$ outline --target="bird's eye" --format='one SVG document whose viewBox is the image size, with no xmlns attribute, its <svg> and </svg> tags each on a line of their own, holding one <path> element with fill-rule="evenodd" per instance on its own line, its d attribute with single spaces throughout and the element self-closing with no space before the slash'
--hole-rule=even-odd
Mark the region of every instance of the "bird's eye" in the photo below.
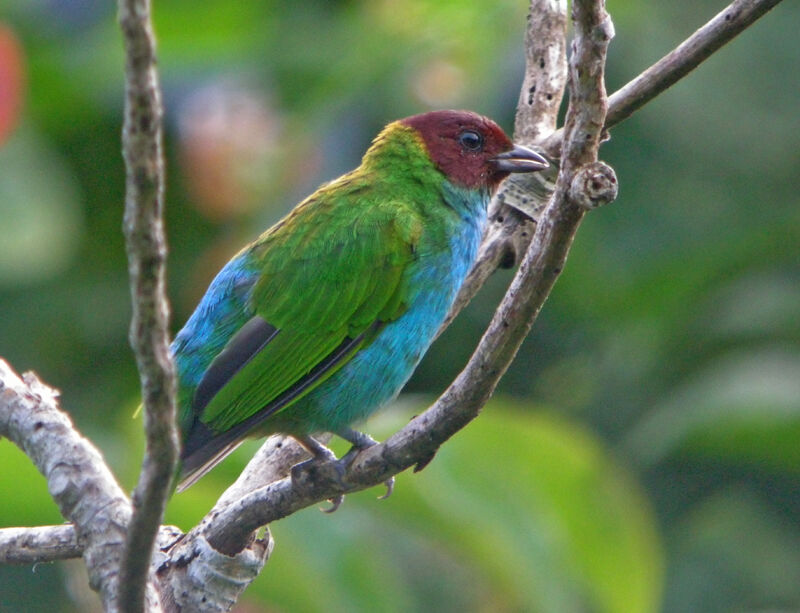
<svg viewBox="0 0 800 613">
<path fill-rule="evenodd" d="M 477 132 L 470 130 L 465 130 L 459 135 L 458 139 L 463 148 L 468 151 L 475 152 L 482 151 L 484 142 L 483 137 Z"/>
</svg>

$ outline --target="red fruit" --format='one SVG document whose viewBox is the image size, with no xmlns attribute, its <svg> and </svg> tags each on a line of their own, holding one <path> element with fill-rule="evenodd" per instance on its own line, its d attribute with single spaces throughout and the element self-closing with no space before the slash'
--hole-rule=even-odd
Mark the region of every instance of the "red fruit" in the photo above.
<svg viewBox="0 0 800 613">
<path fill-rule="evenodd" d="M 0 22 L 0 145 L 4 142 L 10 134 L 17 123 L 22 106 L 24 76 L 23 55 L 22 48 L 10 28 Z"/>
</svg>

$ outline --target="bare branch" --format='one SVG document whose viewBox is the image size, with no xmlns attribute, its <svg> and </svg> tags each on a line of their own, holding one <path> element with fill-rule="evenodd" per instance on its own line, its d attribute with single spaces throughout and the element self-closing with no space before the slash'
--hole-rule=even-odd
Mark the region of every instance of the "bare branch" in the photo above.
<svg viewBox="0 0 800 613">
<path fill-rule="evenodd" d="M 83 555 L 92 587 L 99 592 L 106 610 L 115 610 L 119 564 L 122 557 L 127 526 L 131 515 L 130 503 L 110 472 L 98 450 L 75 430 L 68 416 L 57 408 L 57 392 L 40 382 L 33 373 L 26 373 L 23 381 L 4 361 L 0 360 L 0 435 L 7 437 L 25 452 L 47 480 L 49 492 L 58 505 L 63 517 L 74 524 L 77 545 L 83 548 Z M 9 552 L 4 555 L 11 558 L 15 554 Z"/>
<path fill-rule="evenodd" d="M 535 145 L 556 129 L 559 109 L 567 80 L 566 32 L 567 22 L 567 0 L 530 0 L 525 40 L 526 66 L 515 119 L 514 142 L 530 146 Z M 534 220 L 539 217 L 554 191 L 558 167 L 554 163 L 548 171 L 536 173 L 514 174 L 502 184 L 490 207 L 489 224 L 481 244 L 476 262 L 462 286 L 451 310 L 440 331 L 445 329 L 497 269 L 513 267 L 526 251 L 535 230 Z"/>
<path fill-rule="evenodd" d="M 535 225 L 555 188 L 554 173 L 534 173 L 526 175 L 514 175 L 504 183 L 493 203 L 489 227 L 472 270 L 465 281 L 443 328 L 447 326 L 479 290 L 496 269 L 512 267 L 530 244 Z M 605 127 L 609 128 L 619 123 L 687 74 L 716 51 L 780 2 L 782 0 L 736 0 L 671 52 L 609 97 L 609 107 Z M 562 8 L 547 15 L 550 4 L 547 0 L 532 0 L 525 44 L 535 43 L 536 50 L 527 53 L 526 71 L 517 112 L 514 140 L 529 145 L 540 145 L 540 149 L 556 159 L 561 156 L 563 129 L 547 132 L 550 125 L 554 128 L 558 105 L 547 106 L 549 93 L 559 91 L 559 77 L 564 83 L 566 74 L 557 69 L 562 63 L 557 59 L 558 39 L 551 36 L 563 30 L 560 20 Z M 526 113 L 546 112 L 548 119 L 526 119 Z M 537 59 L 551 57 L 542 68 L 537 63 Z M 552 98 L 560 103 L 560 93 Z"/>
<path fill-rule="evenodd" d="M 651 100 L 691 72 L 701 63 L 777 5 L 782 0 L 735 0 L 672 51 L 610 96 L 608 113 L 605 124 L 606 130 L 617 125 Z M 550 136 L 544 144 L 545 149 L 553 153 L 558 151 L 562 134 L 561 129 Z"/>
<path fill-rule="evenodd" d="M 536 144 L 556 129 L 559 109 L 563 97 L 567 76 L 566 34 L 567 22 L 567 0 L 531 0 L 528 14 L 525 41 L 526 66 L 515 117 L 514 138 L 516 142 L 527 145 Z"/>
<path fill-rule="evenodd" d="M 556 188 L 556 195 L 560 190 L 566 192 L 575 172 L 582 166 L 596 162 L 608 105 L 604 80 L 605 62 L 608 44 L 614 35 L 613 23 L 605 10 L 605 0 L 574 0 L 572 10 L 575 32 L 572 44 L 569 87 L 570 103 L 565 120 L 561 170 Z"/>
<path fill-rule="evenodd" d="M 123 131 L 123 152 L 127 170 L 126 201 L 124 227 L 129 263 L 133 309 L 130 338 L 141 377 L 146 437 L 146 452 L 138 484 L 133 495 L 133 514 L 129 528 L 125 556 L 122 562 L 119 603 L 121 610 L 135 612 L 143 610 L 153 547 L 177 462 L 178 439 L 175 423 L 175 372 L 168 346 L 168 306 L 165 296 L 165 271 L 166 243 L 163 226 L 164 167 L 161 146 L 162 109 L 156 69 L 155 42 L 150 16 L 149 0 L 119 0 L 119 18 L 126 54 L 125 121 Z M 148 592 L 147 601 L 150 606 L 157 607 L 154 593 Z"/>
<path fill-rule="evenodd" d="M 0 529 L 0 564 L 32 564 L 81 557 L 84 548 L 78 544 L 77 537 L 74 527 L 68 523 L 64 525 L 32 527 L 28 528 L 10 528 Z"/>
<path fill-rule="evenodd" d="M 609 110 L 604 127 L 609 128 L 619 123 L 659 94 L 685 76 L 724 45 L 777 5 L 782 0 L 735 0 L 675 49 L 609 97 Z"/>
</svg>

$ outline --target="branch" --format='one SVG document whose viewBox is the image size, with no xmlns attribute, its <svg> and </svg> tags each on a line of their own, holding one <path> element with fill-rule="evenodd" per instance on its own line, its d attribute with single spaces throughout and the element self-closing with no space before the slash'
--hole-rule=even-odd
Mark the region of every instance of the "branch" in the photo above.
<svg viewBox="0 0 800 613">
<path fill-rule="evenodd" d="M 567 79 L 566 33 L 567 29 L 567 0 L 531 0 L 529 8 L 524 45 L 526 58 L 526 65 L 515 117 L 514 141 L 526 145 L 536 144 L 556 129 L 559 111 Z M 525 176 L 536 176 L 536 172 Z"/>
<path fill-rule="evenodd" d="M 777 5 L 782 0 L 735 0 L 672 51 L 610 96 L 605 128 L 608 129 L 620 123 L 648 102 L 686 76 L 701 63 Z M 558 151 L 562 134 L 561 129 L 552 134 L 543 145 L 546 150 L 552 152 Z"/>
<path fill-rule="evenodd" d="M 114 479 L 96 448 L 76 431 L 68 416 L 57 407 L 57 391 L 42 384 L 33 373 L 26 373 L 22 379 L 0 358 L 0 435 L 8 438 L 27 454 L 47 480 L 49 491 L 69 525 L 0 529 L 0 563 L 34 563 L 83 556 L 92 588 L 99 592 L 105 611 L 118 611 L 117 603 L 119 570 L 132 511 L 130 502 Z M 202 601 L 210 604 L 202 610 L 228 610 L 241 592 L 257 576 L 273 547 L 268 533 L 252 543 L 236 556 L 228 556 L 213 550 L 200 538 L 187 538 L 175 527 L 161 526 L 158 535 L 159 552 L 152 562 L 152 571 L 158 570 L 159 587 L 165 609 L 171 612 L 201 610 L 193 605 Z M 179 605 L 180 594 L 192 599 L 183 608 Z M 225 608 L 208 608 L 215 603 L 228 603 Z"/>
<path fill-rule="evenodd" d="M 177 540 L 162 538 L 162 549 L 166 552 L 157 572 L 161 583 L 165 609 L 177 613 L 222 612 L 229 611 L 235 604 L 243 591 L 260 573 L 274 546 L 268 531 L 263 538 L 252 540 L 247 547 L 234 555 L 228 555 L 211 546 L 201 533 L 195 531 Z"/>
<path fill-rule="evenodd" d="M 531 0 L 525 38 L 526 66 L 515 118 L 514 142 L 530 146 L 534 145 L 556 130 L 559 109 L 567 80 L 566 32 L 567 26 L 567 0 Z M 502 184 L 490 207 L 489 225 L 481 243 L 477 259 L 463 285 L 440 332 L 445 329 L 499 267 L 509 268 L 519 261 L 527 248 L 533 235 L 535 223 L 554 191 L 558 167 L 554 162 L 548 170 L 536 173 L 514 174 Z"/>
<path fill-rule="evenodd" d="M 84 548 L 78 544 L 76 532 L 73 525 L 66 524 L 55 526 L 45 526 L 30 528 L 10 528 L 0 529 L 0 564 L 32 564 L 81 557 Z"/>
<path fill-rule="evenodd" d="M 140 373 L 146 437 L 146 450 L 140 477 L 133 495 L 133 511 L 120 572 L 119 606 L 122 611 L 143 611 L 146 600 L 149 608 L 157 609 L 157 598 L 153 589 L 144 590 L 147 584 L 154 543 L 163 514 L 177 462 L 178 440 L 175 422 L 175 371 L 168 347 L 168 306 L 165 296 L 165 272 L 166 244 L 163 226 L 164 167 L 161 146 L 162 109 L 156 69 L 155 40 L 151 23 L 149 0 L 119 0 L 119 18 L 126 54 L 125 121 L 123 131 L 123 151 L 127 172 L 125 217 L 124 222 L 133 308 L 130 339 Z"/>
<path fill-rule="evenodd" d="M 531 242 L 535 225 L 554 190 L 557 165 L 553 164 L 551 172 L 512 176 L 503 184 L 491 208 L 489 228 L 481 246 L 476 262 L 465 281 L 443 328 L 447 326 L 475 295 L 497 268 L 510 268 L 518 261 Z M 561 156 L 563 130 L 553 131 L 558 105 L 548 106 L 550 99 L 561 101 L 561 89 L 558 80 L 562 58 L 555 33 L 562 30 L 561 14 L 566 15 L 565 2 L 554 8 L 545 0 L 532 0 L 525 43 L 534 44 L 536 51 L 527 53 L 525 77 L 520 95 L 515 126 L 515 141 L 529 145 L 539 145 L 538 149 L 556 159 Z M 618 124 L 659 94 L 685 76 L 716 51 L 780 2 L 782 0 L 736 0 L 675 49 L 609 97 L 609 108 L 605 124 L 606 129 Z M 526 119 L 526 111 L 531 114 L 544 112 L 548 119 Z M 530 66 L 538 64 L 543 72 L 539 76 Z M 545 30 L 535 28 L 545 25 Z"/>
<path fill-rule="evenodd" d="M 777 5 L 782 0 L 735 0 L 675 49 L 609 97 L 609 110 L 604 127 L 609 128 L 621 122 L 652 99 L 685 76 L 724 45 Z"/>
<path fill-rule="evenodd" d="M 76 432 L 68 416 L 57 408 L 57 392 L 40 382 L 33 373 L 26 373 L 22 380 L 4 361 L 0 360 L 0 435 L 5 436 L 22 449 L 46 478 L 49 491 L 57 504 L 63 517 L 72 523 L 77 545 L 81 548 L 92 588 L 98 591 L 106 610 L 115 610 L 118 571 L 131 512 L 130 502 L 108 469 L 100 453 L 91 443 Z M 29 538 L 36 540 L 38 529 L 27 529 L 30 538 L 18 532 L 14 538 L 16 544 Z M 26 554 L 6 550 L 4 560 Z M 10 534 L 4 530 L 4 536 L 7 540 Z"/>
</svg>

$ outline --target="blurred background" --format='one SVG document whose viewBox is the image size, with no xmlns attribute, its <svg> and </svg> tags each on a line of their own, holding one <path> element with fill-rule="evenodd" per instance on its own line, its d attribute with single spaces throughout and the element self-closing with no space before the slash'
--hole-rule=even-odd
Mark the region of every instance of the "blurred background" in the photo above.
<svg viewBox="0 0 800 613">
<path fill-rule="evenodd" d="M 616 129 L 601 156 L 616 168 L 621 186 L 619 201 L 586 217 L 565 269 L 531 334 L 483 415 L 444 447 L 426 471 L 401 475 L 393 497 L 377 503 L 378 489 L 353 495 L 333 517 L 311 508 L 272 526 L 277 543 L 272 559 L 238 605 L 238 611 L 387 611 L 699 612 L 800 610 L 800 111 L 800 5 L 787 1 L 684 80 Z M 167 203 L 173 331 L 183 323 L 215 273 L 231 255 L 322 183 L 355 166 L 377 130 L 393 119 L 434 108 L 469 108 L 493 116 L 510 132 L 522 73 L 526 1 L 385 0 L 280 2 L 268 0 L 158 0 L 154 9 L 166 113 Z M 124 173 L 120 150 L 122 54 L 114 3 L 98 0 L 3 0 L 0 10 L 0 354 L 18 371 L 33 369 L 62 392 L 62 407 L 102 450 L 126 489 L 134 485 L 142 452 L 141 421 L 131 418 L 138 401 L 138 378 L 126 339 L 130 309 L 121 225 Z M 611 92 L 663 55 L 724 6 L 723 0 L 609 2 L 618 35 L 611 45 L 607 81 Z M 440 393 L 465 364 L 512 275 L 501 270 L 431 350 L 398 402 L 364 427 L 379 439 L 396 430 Z M 94 611 L 98 604 L 79 561 L 0 569 L 0 611 Z M 0 442 L 0 526 L 62 522 L 39 474 L 11 443 Z M 255 450 L 252 443 L 170 504 L 167 520 L 187 529 L 205 513 Z"/>
</svg>

